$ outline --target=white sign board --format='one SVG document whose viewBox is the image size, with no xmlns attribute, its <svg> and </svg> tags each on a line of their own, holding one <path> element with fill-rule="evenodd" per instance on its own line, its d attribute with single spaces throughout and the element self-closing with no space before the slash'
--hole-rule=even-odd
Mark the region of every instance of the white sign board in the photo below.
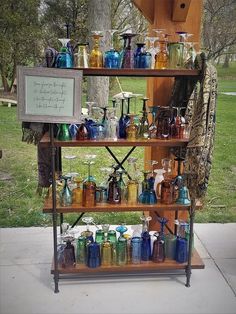
<svg viewBox="0 0 236 314">
<path fill-rule="evenodd" d="M 41 68 L 18 67 L 18 75 L 17 79 L 18 87 L 18 117 L 20 121 L 55 123 L 74 123 L 79 122 L 81 113 L 81 99 L 82 71 L 77 70 L 63 69 Z"/>
</svg>

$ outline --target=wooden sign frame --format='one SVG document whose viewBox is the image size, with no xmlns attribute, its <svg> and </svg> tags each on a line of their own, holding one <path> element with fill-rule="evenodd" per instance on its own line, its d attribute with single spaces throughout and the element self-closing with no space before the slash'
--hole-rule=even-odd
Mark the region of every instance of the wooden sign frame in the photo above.
<svg viewBox="0 0 236 314">
<path fill-rule="evenodd" d="M 36 67 L 27 67 L 19 66 L 17 69 L 17 95 L 18 117 L 19 120 L 29 122 L 58 123 L 79 123 L 81 115 L 82 91 L 82 71 L 77 70 Z"/>
</svg>

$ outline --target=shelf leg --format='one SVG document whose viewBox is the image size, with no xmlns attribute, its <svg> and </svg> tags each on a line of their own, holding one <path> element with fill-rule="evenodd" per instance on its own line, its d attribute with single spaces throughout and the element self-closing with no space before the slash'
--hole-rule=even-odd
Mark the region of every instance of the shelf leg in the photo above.
<svg viewBox="0 0 236 314">
<path fill-rule="evenodd" d="M 192 250 L 193 232 L 193 227 L 195 212 L 196 205 L 196 201 L 197 200 L 193 199 L 190 208 L 190 230 L 189 241 L 188 256 L 188 260 L 186 268 L 186 282 L 185 286 L 188 287 L 190 287 L 191 268 L 191 266 Z"/>
<path fill-rule="evenodd" d="M 53 237 L 54 257 L 54 286 L 55 284 L 54 292 L 57 293 L 59 292 L 58 286 L 59 284 L 58 260 L 57 251 L 57 219 L 56 198 L 56 189 L 55 168 L 55 161 L 56 149 L 54 143 L 54 139 L 53 124 L 50 124 L 50 142 L 51 146 L 52 164 L 52 204 L 53 210 L 52 214 L 53 222 Z"/>
</svg>

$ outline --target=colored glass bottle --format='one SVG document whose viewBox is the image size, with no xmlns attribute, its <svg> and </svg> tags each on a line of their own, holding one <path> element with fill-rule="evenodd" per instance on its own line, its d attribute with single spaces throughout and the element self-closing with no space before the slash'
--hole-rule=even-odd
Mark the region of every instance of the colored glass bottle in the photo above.
<svg viewBox="0 0 236 314">
<path fill-rule="evenodd" d="M 76 183 L 76 187 L 77 188 L 73 189 L 72 193 L 72 197 L 73 203 L 80 205 L 82 204 L 83 194 L 83 188 L 82 190 L 81 185 L 82 181 L 76 178 L 75 177 L 74 182 Z"/>
<path fill-rule="evenodd" d="M 119 121 L 119 138 L 124 139 L 126 138 L 126 122 L 124 112 L 124 98 L 122 98 L 121 101 L 121 115 Z"/>
<path fill-rule="evenodd" d="M 72 139 L 69 129 L 69 125 L 64 123 L 62 124 L 60 124 L 59 127 L 58 131 L 57 138 L 59 141 L 67 141 L 72 140 Z"/>
<path fill-rule="evenodd" d="M 66 247 L 64 249 L 64 267 L 66 268 L 70 268 L 75 266 L 75 250 L 73 244 L 68 240 L 66 244 Z"/>
<path fill-rule="evenodd" d="M 90 173 L 90 167 L 93 162 L 91 161 L 87 161 L 88 169 L 88 177 L 86 181 L 84 181 L 83 186 L 83 196 L 82 205 L 86 207 L 95 206 L 96 204 L 96 184 L 92 179 L 92 177 Z"/>
<path fill-rule="evenodd" d="M 77 240 L 77 259 L 76 259 L 78 264 L 84 264 L 85 266 L 87 257 L 86 251 L 87 253 L 86 241 L 86 237 L 82 236 L 79 236 Z"/>
<path fill-rule="evenodd" d="M 91 52 L 90 51 L 89 60 L 89 66 L 92 67 L 98 68 L 103 66 L 103 54 L 101 50 L 99 48 L 99 41 L 101 37 L 103 37 L 102 33 L 99 31 L 94 31 L 92 35 L 92 36 L 94 40 L 94 46 Z"/>
<path fill-rule="evenodd" d="M 121 190 L 119 184 L 117 180 L 117 174 L 115 173 L 111 175 L 111 181 L 109 182 L 108 193 L 108 203 L 113 204 L 117 204 L 121 202 Z"/>
<path fill-rule="evenodd" d="M 148 99 L 149 98 L 143 98 L 143 101 L 142 116 L 140 120 L 140 123 L 138 136 L 141 138 L 148 138 L 149 134 L 149 127 L 148 116 L 146 108 L 146 103 Z"/>
<path fill-rule="evenodd" d="M 158 53 L 156 54 L 155 59 L 155 69 L 166 69 L 168 65 L 168 57 L 167 42 L 165 41 L 159 41 L 159 45 L 160 49 Z"/>
<path fill-rule="evenodd" d="M 68 42 L 69 44 L 70 39 L 67 39 L 63 38 L 58 40 L 61 42 L 62 46 L 58 55 L 57 54 L 56 63 L 56 67 L 59 68 L 72 68 L 73 66 L 73 60 L 72 56 L 69 51 L 67 47 Z"/>
<path fill-rule="evenodd" d="M 128 173 L 130 177 L 130 178 L 127 184 L 127 200 L 128 204 L 136 204 L 138 201 L 138 184 L 137 175 L 136 158 L 129 158 L 128 161 Z"/>
<path fill-rule="evenodd" d="M 70 178 L 66 176 L 64 176 L 60 177 L 64 180 L 64 184 L 63 188 L 60 193 L 60 205 L 63 206 L 70 206 L 72 203 L 72 193 L 69 187 L 68 186 L 68 179 L 70 179 Z"/>
</svg>

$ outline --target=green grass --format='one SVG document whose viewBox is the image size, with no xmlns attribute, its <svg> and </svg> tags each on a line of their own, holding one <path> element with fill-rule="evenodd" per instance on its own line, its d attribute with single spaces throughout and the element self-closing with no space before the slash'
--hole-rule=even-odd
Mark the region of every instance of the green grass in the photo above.
<svg viewBox="0 0 236 314">
<path fill-rule="evenodd" d="M 16 119 L 16 107 L 9 108 L 4 106 L 0 106 L 0 149 L 3 149 L 3 157 L 0 161 L 0 173 L 11 174 L 11 180 L 0 180 L 0 227 L 6 227 L 29 226 L 43 226 L 51 224 L 51 216 L 42 213 L 43 197 L 36 195 L 37 183 L 37 151 L 35 146 L 21 142 L 21 125 Z M 204 208 L 196 213 L 196 222 L 236 222 L 236 129 L 235 125 L 236 113 L 236 105 L 235 107 L 236 96 L 228 96 L 220 93 L 223 92 L 236 91 L 236 68 L 235 64 L 227 71 L 220 68 L 218 74 L 220 79 L 219 84 L 219 94 L 217 108 L 217 121 L 216 136 L 213 165 L 209 186 Z M 88 171 L 83 163 L 84 155 L 91 152 L 96 153 L 98 157 L 96 163 L 92 168 L 92 172 L 98 181 L 101 180 L 100 172 L 99 168 L 105 165 L 113 165 L 113 160 L 104 148 L 64 148 L 62 152 L 63 160 L 63 167 L 66 173 L 69 171 L 69 163 L 64 157 L 68 154 L 74 154 L 78 157 L 72 162 L 73 171 L 79 172 L 81 176 L 85 176 Z M 99 213 L 93 214 L 97 223 L 106 222 L 117 224 L 123 222 L 130 224 L 139 222 L 139 217 L 140 213 L 135 212 L 133 213 Z M 122 90 L 145 95 L 146 91 L 144 79 L 139 79 L 123 78 L 121 80 Z M 137 148 L 134 153 L 138 160 L 140 170 L 143 166 L 143 148 Z M 128 148 L 112 148 L 120 160 Z M 76 218 L 77 214 L 71 214 L 66 216 L 66 221 L 73 222 Z M 120 91 L 115 81 L 111 94 L 112 96 Z M 141 100 L 137 100 L 137 112 L 142 108 Z M 134 99 L 131 104 L 134 109 Z"/>
</svg>

